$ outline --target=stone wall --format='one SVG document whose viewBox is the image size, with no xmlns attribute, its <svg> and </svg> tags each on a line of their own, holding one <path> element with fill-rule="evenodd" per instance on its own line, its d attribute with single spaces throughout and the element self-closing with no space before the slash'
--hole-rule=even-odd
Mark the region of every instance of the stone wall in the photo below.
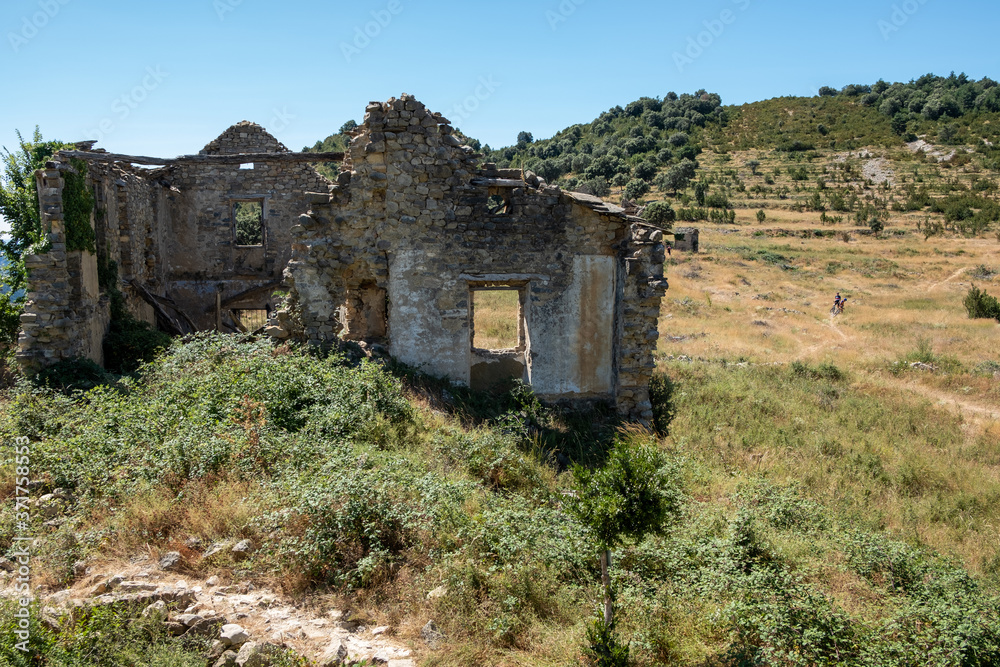
<svg viewBox="0 0 1000 667">
<path fill-rule="evenodd" d="M 477 376 L 492 376 L 489 366 L 529 382 L 544 400 L 593 399 L 614 400 L 623 413 L 645 421 L 651 418 L 647 381 L 652 373 L 659 303 L 664 291 L 662 234 L 601 200 L 551 187 L 534 175 L 480 166 L 473 151 L 455 140 L 450 123 L 409 96 L 372 104 L 355 135 L 339 182 L 327 200 L 317 199 L 308 215 L 302 216 L 286 273 L 307 338 L 315 345 L 333 345 L 346 330 L 353 339 L 386 344 L 394 358 L 462 384 L 477 384 Z M 471 291 L 493 287 L 516 288 L 522 296 L 523 347 L 503 354 L 473 350 Z M 371 302 L 385 303 L 385 331 L 373 331 Z M 279 315 L 278 324 L 291 322 L 287 313 Z"/>
<path fill-rule="evenodd" d="M 110 319 L 108 299 L 100 294 L 96 255 L 86 251 L 67 251 L 62 194 L 65 183 L 62 173 L 73 168 L 69 164 L 53 161 L 36 173 L 42 225 L 50 245 L 48 252 L 25 256 L 25 263 L 28 273 L 28 289 L 25 308 L 21 318 L 22 330 L 19 337 L 18 361 L 28 372 L 35 372 L 59 361 L 79 357 L 91 358 L 99 363 L 103 361 L 102 341 Z"/>
<path fill-rule="evenodd" d="M 699 252 L 699 230 L 696 228 L 687 227 L 683 228 L 676 228 L 673 230 L 674 240 L 673 249 L 679 251 L 697 253 Z"/>
<path fill-rule="evenodd" d="M 169 295 L 202 330 L 216 328 L 216 304 L 221 303 L 225 310 L 249 309 L 260 310 L 274 308 L 273 294 L 283 280 L 283 271 L 291 256 L 291 230 L 300 214 L 310 208 L 309 192 L 328 193 L 332 184 L 320 175 L 307 163 L 258 162 L 251 164 L 176 164 L 154 172 L 150 176 L 163 184 L 161 218 L 167 221 L 168 236 L 160 241 L 159 250 L 164 262 L 164 277 Z M 202 155 L 285 153 L 290 151 L 258 125 L 245 121 L 230 128 L 202 151 Z M 234 204 L 241 201 L 257 201 L 263 206 L 263 243 L 258 246 L 238 246 L 235 234 Z"/>
<path fill-rule="evenodd" d="M 155 204 L 161 186 L 128 165 L 93 163 L 89 165 L 89 176 L 95 196 L 95 227 L 98 256 L 116 267 L 119 280 L 118 288 L 125 298 L 126 306 L 136 318 L 156 326 L 157 320 L 153 307 L 139 296 L 130 282 L 136 280 L 152 293 L 161 293 L 165 286 L 163 261 L 160 252 L 164 232 L 159 222 Z"/>
</svg>

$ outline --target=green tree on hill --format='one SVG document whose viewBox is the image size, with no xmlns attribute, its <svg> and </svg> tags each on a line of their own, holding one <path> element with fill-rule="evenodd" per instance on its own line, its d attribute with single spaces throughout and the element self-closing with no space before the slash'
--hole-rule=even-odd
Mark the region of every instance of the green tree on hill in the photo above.
<svg viewBox="0 0 1000 667">
<path fill-rule="evenodd" d="M 668 191 L 674 194 L 686 187 L 694 177 L 696 172 L 696 167 L 695 163 L 689 160 L 684 160 L 676 165 L 662 175 L 657 183 L 661 190 Z"/>
<path fill-rule="evenodd" d="M 593 471 L 578 465 L 573 468 L 576 490 L 576 497 L 570 508 L 592 536 L 601 555 L 601 574 L 604 593 L 604 616 L 590 632 L 592 644 L 596 638 L 609 653 L 614 653 L 613 643 L 614 615 L 614 596 L 610 575 L 611 551 L 628 541 L 639 541 L 651 534 L 662 534 L 679 515 L 682 499 L 677 473 L 659 450 L 649 445 L 637 445 L 621 440 L 613 447 L 603 468 Z"/>
<path fill-rule="evenodd" d="M 670 229 L 676 219 L 676 213 L 672 207 L 666 202 L 651 202 L 645 209 L 642 215 L 644 219 L 653 224 L 665 229 Z"/>
</svg>

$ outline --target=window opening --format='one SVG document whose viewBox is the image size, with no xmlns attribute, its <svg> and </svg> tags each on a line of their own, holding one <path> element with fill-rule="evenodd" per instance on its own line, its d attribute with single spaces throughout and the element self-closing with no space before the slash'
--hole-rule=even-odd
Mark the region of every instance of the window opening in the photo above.
<svg viewBox="0 0 1000 667">
<path fill-rule="evenodd" d="M 511 193 L 509 189 L 491 188 L 487 205 L 487 210 L 490 215 L 509 215 L 513 213 L 513 209 L 511 201 Z"/>
<path fill-rule="evenodd" d="M 233 203 L 233 217 L 235 221 L 236 245 L 241 246 L 263 246 L 263 201 L 242 201 Z"/>
<path fill-rule="evenodd" d="M 269 316 L 268 310 L 263 310 L 253 309 L 251 310 L 236 310 L 235 313 L 238 321 L 245 330 L 252 332 L 264 327 L 267 323 Z"/>
<path fill-rule="evenodd" d="M 520 348 L 522 339 L 522 319 L 520 291 L 512 286 L 504 288 L 485 288 L 472 290 L 472 307 L 473 347 L 482 350 L 506 350 Z"/>
</svg>

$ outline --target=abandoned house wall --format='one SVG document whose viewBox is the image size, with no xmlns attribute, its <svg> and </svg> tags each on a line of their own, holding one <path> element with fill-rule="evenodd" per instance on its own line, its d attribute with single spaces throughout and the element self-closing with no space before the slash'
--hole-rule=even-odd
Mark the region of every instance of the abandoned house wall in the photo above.
<svg viewBox="0 0 1000 667">
<path fill-rule="evenodd" d="M 159 169 L 136 169 L 121 157 L 90 152 L 89 178 L 96 200 L 97 253 L 65 253 L 60 172 L 70 166 L 57 160 L 37 174 L 44 221 L 51 229 L 52 251 L 28 258 L 30 287 L 20 354 L 28 369 L 79 355 L 101 361 L 101 341 L 109 326 L 109 301 L 98 282 L 97 261 L 117 264 L 121 290 L 131 311 L 144 321 L 179 327 L 166 308 L 188 323 L 190 330 L 226 328 L 221 316 L 233 309 L 272 310 L 272 294 L 285 283 L 291 298 L 267 331 L 279 339 L 300 334 L 315 345 L 330 346 L 343 339 L 383 345 L 400 361 L 475 388 L 487 388 L 504 379 L 522 378 L 545 400 L 609 400 L 624 414 L 646 422 L 653 417 L 647 388 L 653 369 L 660 301 L 665 291 L 663 232 L 593 196 L 565 192 L 528 172 L 480 164 L 474 151 L 455 138 L 450 122 L 407 95 L 384 103 L 371 103 L 353 138 L 336 185 L 323 178 L 299 155 L 269 158 L 289 151 L 261 127 L 245 121 L 230 128 L 195 157 L 172 160 Z M 516 343 L 507 350 L 475 349 L 474 293 L 494 288 L 517 292 Z M 208 157 L 253 154 L 255 162 L 242 165 Z"/>
<path fill-rule="evenodd" d="M 53 161 L 36 173 L 42 228 L 46 232 L 50 247 L 47 253 L 26 255 L 25 262 L 29 277 L 26 305 L 22 315 L 17 357 L 20 364 L 30 371 L 36 371 L 61 360 L 80 356 L 92 358 L 99 362 L 103 360 L 102 341 L 110 317 L 107 299 L 102 299 L 98 283 L 96 255 L 86 251 L 67 251 L 62 194 L 65 183 L 62 172 L 73 167 Z"/>
<path fill-rule="evenodd" d="M 155 313 L 151 305 L 142 299 L 130 284 L 134 279 L 153 292 L 162 290 L 164 285 L 162 260 L 159 251 L 163 236 L 155 210 L 155 200 L 160 187 L 132 168 L 117 164 L 97 164 L 89 164 L 89 175 L 95 198 L 95 224 L 97 255 L 115 267 L 119 281 L 118 288 L 122 293 L 127 307 L 136 318 L 155 326 L 157 322 Z"/>
<path fill-rule="evenodd" d="M 699 230 L 696 228 L 686 227 L 684 228 L 675 228 L 673 231 L 674 239 L 673 249 L 683 252 L 699 253 Z"/>
<path fill-rule="evenodd" d="M 163 290 L 163 271 L 158 252 L 163 235 L 154 210 L 156 185 L 129 165 L 113 164 L 87 164 L 86 182 L 94 197 L 94 210 L 90 220 L 95 232 L 95 254 L 88 251 L 67 251 L 62 194 L 65 182 L 61 174 L 75 167 L 58 152 L 44 169 L 37 173 L 41 218 L 50 242 L 49 252 L 26 257 L 29 289 L 23 314 L 18 356 L 21 366 L 32 372 L 59 361 L 82 356 L 103 364 L 103 340 L 110 324 L 111 310 L 107 284 L 102 285 L 99 264 L 114 268 L 102 277 L 108 282 L 116 272 L 126 308 L 137 318 L 155 325 L 157 317 L 151 306 L 130 286 L 133 279 L 153 290 Z"/>
<path fill-rule="evenodd" d="M 306 163 L 257 162 L 245 164 L 175 164 L 158 171 L 155 176 L 170 187 L 164 194 L 164 213 L 170 233 L 161 246 L 169 295 L 190 317 L 199 329 L 216 329 L 217 301 L 225 309 L 269 310 L 273 308 L 272 293 L 280 287 L 283 269 L 291 257 L 291 229 L 300 214 L 310 208 L 306 192 L 328 192 L 331 184 Z M 230 128 L 201 151 L 202 155 L 285 153 L 290 151 L 258 125 L 245 121 Z M 261 206 L 263 227 L 259 244 L 239 245 L 235 229 L 235 205 L 240 202 L 256 203 Z"/>
<path fill-rule="evenodd" d="M 429 372 L 478 388 L 504 376 L 523 378 L 544 399 L 614 399 L 622 412 L 647 421 L 652 416 L 647 384 L 652 372 L 659 302 L 664 290 L 662 232 L 643 227 L 619 209 L 593 197 L 565 192 L 517 170 L 478 169 L 477 156 L 454 137 L 449 121 L 405 95 L 385 103 L 370 103 L 363 123 L 354 136 L 343 174 L 327 201 L 316 200 L 309 215 L 302 216 L 286 273 L 307 338 L 315 345 L 332 345 L 343 332 L 351 339 L 387 343 L 393 357 Z M 473 349 L 472 290 L 502 287 L 519 291 L 522 303 L 520 345 L 513 350 L 483 351 Z M 372 331 L 372 304 L 385 304 L 385 328 Z M 291 330 L 290 312 L 279 313 L 278 323 Z"/>
</svg>

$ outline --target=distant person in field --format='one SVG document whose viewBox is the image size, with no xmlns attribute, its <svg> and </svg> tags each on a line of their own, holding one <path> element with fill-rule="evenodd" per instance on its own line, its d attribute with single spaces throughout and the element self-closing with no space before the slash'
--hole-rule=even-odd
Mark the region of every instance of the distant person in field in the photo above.
<svg viewBox="0 0 1000 667">
<path fill-rule="evenodd" d="M 672 254 L 672 244 L 668 243 L 666 244 L 666 248 L 668 256 L 671 256 Z"/>
<path fill-rule="evenodd" d="M 839 292 L 838 292 L 835 297 L 834 306 L 835 309 L 839 310 L 841 306 L 842 300 L 842 298 Z"/>
</svg>

